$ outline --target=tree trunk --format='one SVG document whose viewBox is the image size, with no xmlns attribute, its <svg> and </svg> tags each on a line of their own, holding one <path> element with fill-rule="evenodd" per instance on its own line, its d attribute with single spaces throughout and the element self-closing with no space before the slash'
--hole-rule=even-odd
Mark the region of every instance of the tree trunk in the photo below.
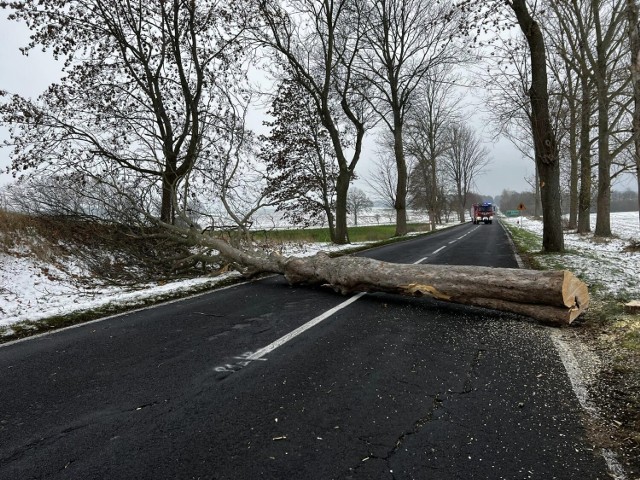
<svg viewBox="0 0 640 480">
<path fill-rule="evenodd" d="M 598 182 L 596 223 L 594 235 L 604 237 L 611 236 L 610 216 L 611 204 L 611 155 L 609 151 L 609 137 L 610 133 L 609 120 L 609 91 L 607 83 L 607 56 L 605 40 L 602 38 L 599 5 L 593 10 L 596 35 L 596 54 L 597 54 L 595 71 L 598 115 Z"/>
<path fill-rule="evenodd" d="M 335 225 L 335 221 L 333 211 L 329 208 L 330 202 L 324 201 L 325 208 L 325 212 L 330 233 L 331 242 L 335 243 L 336 233 Z"/>
<path fill-rule="evenodd" d="M 636 166 L 637 188 L 638 198 L 639 218 L 639 225 L 640 223 L 640 145 L 636 145 Z"/>
<path fill-rule="evenodd" d="M 408 232 L 407 221 L 407 204 L 406 200 L 407 194 L 407 167 L 404 153 L 403 138 L 403 133 L 402 122 L 398 114 L 393 117 L 398 117 L 394 122 L 394 151 L 397 169 L 397 182 L 395 207 L 396 213 L 396 227 L 395 236 L 405 236 Z"/>
<path fill-rule="evenodd" d="M 362 257 L 346 256 L 334 259 L 323 253 L 304 258 L 288 258 L 275 255 L 265 256 L 255 255 L 235 249 L 222 241 L 209 238 L 204 240 L 228 259 L 246 267 L 254 274 L 258 272 L 270 272 L 283 274 L 291 284 L 326 285 L 344 294 L 355 292 L 382 292 L 413 296 L 427 295 L 439 300 L 506 311 L 531 317 L 540 321 L 557 325 L 568 325 L 587 308 L 589 301 L 587 286 L 568 271 L 543 271 L 467 266 L 435 265 L 421 264 L 417 265 L 395 264 Z"/>
<path fill-rule="evenodd" d="M 460 223 L 465 223 L 465 210 L 466 196 L 463 192 L 464 187 L 462 186 L 460 180 L 456 186 L 456 190 L 457 210 L 459 218 Z"/>
<path fill-rule="evenodd" d="M 606 94 L 604 85 L 598 88 L 598 183 L 596 224 L 594 233 L 596 236 L 607 237 L 611 236 L 610 216 L 611 206 L 611 160 L 609 150 L 608 102 L 603 98 Z"/>
<path fill-rule="evenodd" d="M 591 204 L 591 163 L 590 140 L 590 125 L 591 109 L 590 90 L 588 76 L 586 72 L 582 72 L 581 77 L 581 109 L 580 132 L 580 187 L 578 201 L 578 226 L 577 233 L 584 234 L 591 232 L 590 216 Z"/>
<path fill-rule="evenodd" d="M 161 206 L 160 215 L 160 221 L 169 224 L 174 224 L 174 212 L 175 210 L 173 202 L 175 192 L 174 190 L 176 182 L 176 175 L 165 173 L 162 178 Z"/>
<path fill-rule="evenodd" d="M 341 169 L 336 182 L 336 204 L 335 227 L 335 238 L 332 238 L 332 241 L 337 244 L 345 244 L 349 243 L 348 235 L 347 216 L 347 200 L 349 184 L 351 177 L 350 173 Z"/>
<path fill-rule="evenodd" d="M 569 143 L 570 167 L 570 188 L 569 217 L 568 228 L 574 231 L 577 227 L 578 207 L 578 148 L 577 144 L 578 128 L 578 118 L 576 104 L 576 97 L 568 99 L 570 106 L 570 120 Z"/>
<path fill-rule="evenodd" d="M 538 169 L 537 165 L 534 165 L 535 171 L 535 176 L 534 199 L 534 218 L 538 219 L 540 215 L 541 204 L 540 199 L 540 178 Z"/>
<path fill-rule="evenodd" d="M 633 124 L 634 146 L 634 152 L 638 190 L 638 199 L 639 221 L 640 224 L 640 52 L 639 9 L 636 0 L 627 0 L 626 4 L 627 8 L 628 29 L 631 58 L 631 74 L 634 97 Z"/>
<path fill-rule="evenodd" d="M 433 156 L 430 165 L 430 180 L 431 188 L 429 196 L 430 206 L 430 216 L 431 230 L 435 231 L 437 223 L 441 223 L 440 218 L 440 213 L 438 205 L 437 165 L 435 156 Z"/>
<path fill-rule="evenodd" d="M 559 177 L 560 173 L 558 149 L 550 118 L 548 102 L 548 87 L 545 44 L 541 29 L 535 20 L 531 17 L 525 0 L 513 0 L 510 5 L 516 15 L 518 23 L 528 42 L 531 58 L 531 70 L 532 78 L 529 93 L 531 102 L 532 126 L 536 162 L 540 177 L 541 195 L 543 215 L 543 250 L 547 252 L 562 252 L 564 248 L 564 241 L 562 227 L 560 202 L 561 198 Z"/>
</svg>

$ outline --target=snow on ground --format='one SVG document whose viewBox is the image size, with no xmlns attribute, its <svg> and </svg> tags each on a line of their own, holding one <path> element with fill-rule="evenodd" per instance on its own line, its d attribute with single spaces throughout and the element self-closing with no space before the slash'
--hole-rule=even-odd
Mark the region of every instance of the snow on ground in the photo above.
<svg viewBox="0 0 640 480">
<path fill-rule="evenodd" d="M 63 315 L 100 308 L 112 304 L 127 306 L 136 306 L 143 305 L 145 300 L 164 296 L 169 293 L 191 291 L 198 287 L 214 286 L 231 278 L 236 278 L 241 275 L 235 271 L 218 276 L 209 276 L 183 280 L 162 284 L 154 283 L 138 285 L 134 287 L 89 287 L 75 280 L 73 275 L 68 275 L 68 271 L 77 271 L 77 265 L 64 265 L 62 269 L 23 253 L 16 256 L 0 253 L 0 336 L 3 328 L 19 322 L 33 322 L 47 317 Z M 282 249 L 282 254 L 289 256 L 309 256 L 321 251 L 330 252 L 360 246 L 356 244 L 340 246 L 328 244 L 302 244 L 290 245 Z M 3 334 L 10 335 L 12 331 L 8 327 Z"/>
<path fill-rule="evenodd" d="M 624 251 L 633 242 L 640 242 L 640 227 L 638 219 L 638 212 L 611 213 L 611 228 L 614 238 L 608 239 L 599 239 L 590 234 L 583 235 L 565 232 L 565 248 L 567 252 L 562 256 L 561 263 L 584 281 L 591 286 L 597 286 L 614 295 L 628 295 L 636 299 L 640 299 L 640 252 Z M 542 221 L 524 218 L 521 227 L 542 237 Z M 552 255 L 537 258 L 547 266 L 553 267 L 558 260 Z M 507 218 L 507 222 L 517 225 L 520 218 Z M 596 216 L 592 213 L 591 220 L 592 229 L 595 227 Z"/>
<path fill-rule="evenodd" d="M 0 254 L 0 333 L 11 334 L 11 325 L 20 322 L 31 322 L 48 317 L 100 308 L 110 304 L 129 306 L 143 305 L 145 300 L 161 297 L 169 293 L 192 290 L 197 287 L 212 286 L 240 275 L 234 272 L 215 277 L 203 277 L 172 282 L 160 285 L 156 283 L 126 287 L 89 287 L 79 282 L 69 272 L 81 273 L 77 265 L 67 264 L 59 268 L 50 263 L 37 260 L 25 251 L 14 255 Z M 581 254 L 569 253 L 563 256 L 562 262 L 575 273 L 590 284 L 602 284 L 614 293 L 630 292 L 634 298 L 640 298 L 640 253 L 623 251 L 631 239 L 640 241 L 637 212 L 612 214 L 612 229 L 617 238 L 605 241 L 597 241 L 590 235 L 567 234 L 565 238 L 566 248 Z M 342 246 L 326 244 L 291 244 L 282 249 L 280 253 L 287 256 L 309 256 L 321 251 L 337 251 L 363 245 L 354 244 Z M 541 235 L 542 231 L 542 222 L 525 218 L 521 227 Z M 553 262 L 553 255 L 542 259 Z M 506 219 L 514 225 L 518 219 Z M 584 261 L 587 254 L 588 262 Z"/>
</svg>

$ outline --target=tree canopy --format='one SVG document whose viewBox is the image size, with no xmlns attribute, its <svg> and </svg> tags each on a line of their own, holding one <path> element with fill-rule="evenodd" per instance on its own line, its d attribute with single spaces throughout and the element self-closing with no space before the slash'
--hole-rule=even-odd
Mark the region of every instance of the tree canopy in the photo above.
<svg viewBox="0 0 640 480">
<path fill-rule="evenodd" d="M 33 1 L 3 2 L 3 6 L 12 9 L 11 19 L 25 22 L 34 34 L 25 51 L 38 47 L 51 50 L 56 58 L 64 58 L 64 76 L 59 84 L 51 85 L 36 101 L 14 96 L 1 109 L 2 120 L 12 126 L 14 143 L 13 168 L 18 171 L 30 168 L 45 169 L 63 175 L 72 171 L 104 181 L 116 180 L 123 185 L 157 184 L 159 218 L 166 222 L 173 222 L 179 185 L 201 158 L 216 155 L 211 146 L 227 142 L 231 111 L 229 100 L 234 93 L 242 95 L 241 47 L 238 36 L 247 28 L 246 15 L 249 1 L 174 1 L 153 2 L 112 0 L 68 1 L 62 5 L 56 0 Z"/>
</svg>

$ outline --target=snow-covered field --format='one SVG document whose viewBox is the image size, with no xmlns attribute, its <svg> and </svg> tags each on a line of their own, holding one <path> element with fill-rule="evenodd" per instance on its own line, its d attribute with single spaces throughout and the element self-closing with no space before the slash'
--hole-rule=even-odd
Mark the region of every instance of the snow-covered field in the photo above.
<svg viewBox="0 0 640 480">
<path fill-rule="evenodd" d="M 635 299 L 640 299 L 640 252 L 624 251 L 633 242 L 640 242 L 640 228 L 638 218 L 638 212 L 611 213 L 611 227 L 614 238 L 608 239 L 596 239 L 593 234 L 581 235 L 574 233 L 565 233 L 565 248 L 567 252 L 561 258 L 561 263 L 591 286 L 596 286 L 614 295 L 627 294 Z M 542 221 L 525 218 L 520 227 L 542 236 Z M 558 259 L 553 256 L 543 256 L 538 260 L 553 268 Z M 507 222 L 516 225 L 519 218 L 507 218 Z M 595 226 L 596 217 L 594 213 L 591 217 L 592 230 Z"/>
<path fill-rule="evenodd" d="M 134 288 L 114 287 L 97 287 L 89 288 L 74 279 L 71 274 L 78 266 L 66 265 L 61 269 L 52 264 L 38 260 L 26 252 L 14 255 L 0 254 L 0 334 L 11 334 L 11 325 L 20 322 L 32 322 L 47 317 L 100 308 L 110 304 L 137 306 L 142 305 L 146 299 L 160 298 L 169 293 L 188 291 L 207 285 L 211 286 L 239 275 L 233 272 L 217 277 L 204 277 L 173 282 L 161 285 L 155 284 L 138 285 Z M 584 236 L 569 234 L 565 237 L 566 247 L 583 255 L 566 254 L 561 260 L 584 280 L 591 284 L 603 284 L 614 293 L 629 292 L 640 299 L 640 253 L 623 252 L 631 239 L 640 240 L 640 231 L 637 213 L 612 214 L 612 228 L 617 238 L 603 242 L 594 240 L 592 235 Z M 282 250 L 283 255 L 305 256 L 314 254 L 318 251 L 334 251 L 355 246 L 340 247 L 330 244 L 298 245 Z M 541 234 L 542 222 L 526 219 L 521 227 Z M 515 223 L 517 219 L 508 219 L 509 222 Z M 584 262 L 586 252 L 589 260 Z"/>
</svg>

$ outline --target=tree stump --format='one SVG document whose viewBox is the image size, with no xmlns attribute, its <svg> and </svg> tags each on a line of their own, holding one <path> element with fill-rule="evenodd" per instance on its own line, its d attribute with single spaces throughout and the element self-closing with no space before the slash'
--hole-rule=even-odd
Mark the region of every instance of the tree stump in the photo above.
<svg viewBox="0 0 640 480">
<path fill-rule="evenodd" d="M 640 314 L 640 301 L 638 300 L 634 300 L 624 305 L 623 309 L 625 313 L 632 314 Z"/>
</svg>

